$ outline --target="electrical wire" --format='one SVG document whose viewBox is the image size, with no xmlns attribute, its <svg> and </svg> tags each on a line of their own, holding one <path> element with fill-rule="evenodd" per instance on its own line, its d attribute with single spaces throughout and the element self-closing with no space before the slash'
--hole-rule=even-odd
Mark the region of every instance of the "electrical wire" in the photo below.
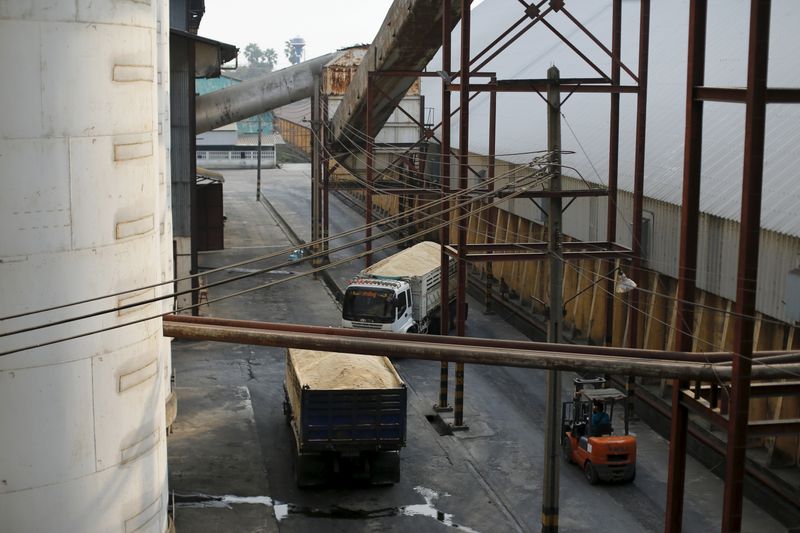
<svg viewBox="0 0 800 533">
<path fill-rule="evenodd" d="M 68 318 L 42 325 L 28 327 L 0 334 L 0 337 L 13 335 L 66 323 L 132 308 L 190 293 L 198 289 L 193 288 L 164 295 L 157 297 L 107 309 L 84 315 Z M 239 275 L 215 283 L 203 285 L 200 289 L 211 287 L 261 274 L 297 263 L 291 260 L 280 264 Z M 349 242 L 331 250 L 323 251 L 303 259 L 303 261 L 345 249 L 388 235 L 392 230 L 380 232 L 374 236 L 363 238 L 354 242 Z M 252 262 L 252 260 L 224 266 L 204 272 L 203 276 Z M 400 227 L 404 229 L 432 217 L 441 217 L 442 210 L 418 220 L 413 220 Z M 443 213 L 450 213 L 463 206 L 474 202 L 476 198 L 471 198 L 458 205 L 447 209 Z M 459 197 L 473 192 L 476 186 L 458 191 L 454 196 Z M 334 240 L 354 233 L 357 230 L 350 230 L 329 238 L 327 240 Z M 430 210 L 431 204 L 441 204 L 442 200 L 427 204 L 413 211 Z M 370 225 L 386 224 L 388 220 L 399 218 L 395 216 L 382 219 Z M 482 199 L 494 193 L 490 192 L 485 192 L 476 199 Z M 283 251 L 269 254 L 269 258 L 283 254 Z M 316 244 L 323 244 L 326 239 L 319 239 Z M 453 198 L 447 198 L 448 202 Z"/>
<path fill-rule="evenodd" d="M 401 238 L 374 249 L 362 252 L 301 273 L 296 274 L 271 282 L 243 290 L 208 301 L 208 304 L 269 287 L 344 264 L 358 258 L 385 250 L 414 239 L 429 232 L 431 227 L 421 231 Z M 30 350 L 109 331 L 123 327 L 159 318 L 173 313 L 173 311 L 168 311 L 137 320 L 66 337 L 38 343 L 27 346 L 0 352 L 0 357 L 24 351 Z M 481 207 L 481 210 L 496 207 L 495 204 L 503 202 L 494 201 Z M 450 225 L 450 220 L 438 224 L 433 230 Z M 456 221 L 469 217 L 473 213 L 471 211 L 457 217 Z M 433 213 L 424 219 L 441 218 L 441 213 Z M 456 206 L 459 208 L 475 201 L 471 199 Z M 180 309 L 183 310 L 190 309 L 204 304 L 194 304 Z M 512 194 L 520 195 L 528 189 L 524 187 Z M 548 175 L 536 177 L 539 181 L 548 179 Z M 308 260 L 322 254 L 315 254 L 302 260 Z M 507 196 L 503 201 L 512 198 Z M 425 220 L 421 219 L 416 224 Z M 491 191 L 487 196 L 495 192 Z"/>
</svg>

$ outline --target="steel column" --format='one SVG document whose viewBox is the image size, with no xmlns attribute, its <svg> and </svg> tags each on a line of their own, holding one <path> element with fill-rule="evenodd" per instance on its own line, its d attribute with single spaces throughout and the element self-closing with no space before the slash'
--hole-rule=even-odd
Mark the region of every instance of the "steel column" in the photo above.
<svg viewBox="0 0 800 533">
<path fill-rule="evenodd" d="M 330 259 L 327 253 L 330 247 L 329 236 L 329 221 L 330 213 L 329 209 L 330 197 L 330 177 L 331 175 L 329 151 L 323 149 L 323 169 L 322 173 L 323 183 L 322 206 L 322 218 L 323 248 L 326 253 L 323 258 L 323 263 L 329 263 Z M 327 126 L 322 128 L 323 140 L 322 145 L 324 149 L 328 135 L 328 130 L 327 125 L 329 120 L 328 113 L 328 98 L 326 94 L 321 94 L 322 108 L 322 122 Z"/>
<path fill-rule="evenodd" d="M 469 86 L 470 72 L 469 68 L 470 50 L 470 28 L 471 12 L 470 8 L 471 0 L 461 0 L 460 80 L 462 87 L 459 92 L 460 107 L 459 124 L 459 190 L 465 190 L 468 186 L 469 124 Z M 458 336 L 465 336 L 466 304 L 466 270 L 467 264 L 465 259 L 466 229 L 464 225 L 468 211 L 466 205 L 460 205 L 459 210 L 460 220 L 457 225 L 458 231 L 458 252 L 457 275 L 458 279 L 457 294 L 457 317 L 456 331 Z M 463 411 L 464 363 L 456 363 L 456 385 L 455 406 L 453 428 L 464 428 Z"/>
<path fill-rule="evenodd" d="M 618 179 L 619 145 L 620 93 L 612 92 L 610 106 L 608 193 L 606 241 L 611 242 L 616 242 L 617 224 Z M 614 0 L 612 15 L 612 67 L 611 74 L 612 86 L 619 86 L 620 82 L 621 40 L 621 0 Z M 605 310 L 606 324 L 605 345 L 610 347 L 613 343 L 613 330 L 614 322 L 613 318 L 614 304 L 614 281 L 613 276 L 606 281 Z M 615 271 L 616 262 L 612 260 L 606 262 L 603 271 Z"/>
<path fill-rule="evenodd" d="M 365 249 L 368 253 L 365 257 L 365 268 L 372 264 L 372 210 L 372 188 L 374 180 L 374 141 L 372 123 L 372 119 L 374 100 L 374 77 L 371 71 L 368 76 L 366 106 L 366 124 L 367 146 L 367 187 L 365 191 L 365 236 L 367 240 L 365 244 Z"/>
<path fill-rule="evenodd" d="M 643 201 L 646 125 L 646 115 L 648 84 L 649 28 L 650 14 L 650 0 L 641 0 L 640 7 L 639 63 L 638 67 L 639 89 L 637 96 L 637 109 L 635 151 L 633 205 L 633 233 L 632 240 L 633 260 L 630 276 L 635 280 L 639 278 L 641 273 L 642 245 L 642 225 Z M 628 347 L 638 347 L 638 332 L 639 302 L 638 291 L 633 290 L 628 295 L 629 308 L 628 337 Z"/>
<path fill-rule="evenodd" d="M 440 155 L 441 224 L 439 238 L 441 246 L 440 265 L 440 287 L 441 293 L 440 335 L 449 335 L 450 319 L 449 305 L 450 301 L 449 274 L 449 257 L 445 250 L 445 244 L 450 242 L 449 211 L 449 201 L 444 201 L 450 195 L 450 165 L 451 95 L 449 87 L 449 80 L 442 78 L 442 109 Z M 451 0 L 442 0 L 443 13 L 442 20 L 442 69 L 448 79 L 451 73 Z M 442 360 L 440 370 L 440 384 L 438 404 L 433 407 L 438 411 L 449 411 L 453 409 L 448 402 L 448 387 L 449 363 Z"/>
<path fill-rule="evenodd" d="M 315 255 L 319 251 L 321 201 L 321 161 L 323 150 L 321 139 L 321 106 L 320 102 L 321 84 L 320 76 L 315 75 L 312 84 L 313 88 L 311 98 L 311 178 L 311 231 L 312 251 Z M 312 266 L 319 266 L 319 259 L 312 259 Z M 319 277 L 315 272 L 314 277 Z"/>
<path fill-rule="evenodd" d="M 489 115 L 488 164 L 488 183 L 487 187 L 489 191 L 494 191 L 495 186 L 494 181 L 496 171 L 495 166 L 496 160 L 495 156 L 496 150 L 496 126 L 497 92 L 491 92 L 489 98 Z M 496 231 L 496 218 L 497 208 L 493 206 L 486 211 L 487 224 L 486 231 L 487 231 L 486 244 L 493 244 L 495 239 Z M 493 271 L 492 262 L 488 261 L 486 267 L 485 313 L 491 313 Z M 492 77 L 491 81 L 496 83 L 496 78 Z"/>
<path fill-rule="evenodd" d="M 686 97 L 686 112 L 684 152 L 683 185 L 676 322 L 679 326 L 675 333 L 675 344 L 678 349 L 692 350 L 699 228 L 703 117 L 704 105 L 693 98 L 694 88 L 704 84 L 707 15 L 707 0 L 692 0 L 689 19 Z M 682 401 L 682 389 L 689 384 L 675 379 L 672 383 L 672 408 L 665 527 L 665 533 L 679 533 L 682 529 L 682 524 L 689 411 Z"/>
<path fill-rule="evenodd" d="M 738 267 L 735 313 L 732 376 L 723 506 L 722 531 L 741 531 L 744 468 L 750 398 L 751 366 L 757 284 L 766 114 L 767 74 L 771 0 L 751 0 L 750 16 L 744 155 Z"/>
</svg>

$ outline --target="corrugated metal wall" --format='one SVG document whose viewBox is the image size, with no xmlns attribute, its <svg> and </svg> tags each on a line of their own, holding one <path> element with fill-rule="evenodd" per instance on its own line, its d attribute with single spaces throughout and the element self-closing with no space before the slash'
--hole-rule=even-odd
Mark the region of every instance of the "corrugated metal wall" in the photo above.
<svg viewBox="0 0 800 533">
<path fill-rule="evenodd" d="M 190 189 L 193 178 L 191 171 L 194 155 L 191 150 L 190 127 L 190 103 L 185 96 L 194 92 L 194 71 L 190 69 L 187 60 L 187 48 L 192 45 L 187 40 L 173 37 L 170 44 L 171 82 L 171 149 L 173 232 L 175 236 L 189 236 L 191 232 L 191 216 Z"/>
<path fill-rule="evenodd" d="M 735 299 L 739 232 L 738 222 L 701 213 L 700 224 L 697 283 L 698 288 L 729 300 Z M 791 322 L 786 303 L 788 298 L 800 298 L 800 295 L 787 294 L 789 272 L 800 267 L 800 239 L 762 229 L 761 236 L 757 306 L 759 312 L 782 321 Z M 678 268 L 680 225 L 680 206 L 645 198 L 644 209 L 646 217 L 651 220 L 645 264 L 649 268 L 666 276 L 677 278 Z M 604 240 L 606 232 L 607 200 L 583 198 L 575 201 L 564 213 L 564 233 L 580 240 Z M 618 201 L 618 225 L 616 242 L 626 246 L 631 246 L 632 203 L 633 195 L 620 190 Z M 516 199 L 509 202 L 506 211 L 538 223 L 544 222 L 540 211 L 531 200 Z M 564 180 L 564 188 L 586 188 L 580 180 L 568 178 Z M 484 168 L 476 161 L 476 169 Z"/>
</svg>

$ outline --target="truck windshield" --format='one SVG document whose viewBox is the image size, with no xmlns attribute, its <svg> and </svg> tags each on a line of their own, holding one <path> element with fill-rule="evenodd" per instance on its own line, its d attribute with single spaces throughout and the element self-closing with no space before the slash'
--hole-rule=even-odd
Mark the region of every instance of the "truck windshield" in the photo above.
<svg viewBox="0 0 800 533">
<path fill-rule="evenodd" d="M 394 291 L 384 289 L 362 288 L 348 288 L 345 294 L 343 308 L 343 317 L 347 320 L 354 320 L 367 319 L 375 322 L 386 323 L 390 323 L 394 321 L 394 306 L 395 302 Z"/>
</svg>

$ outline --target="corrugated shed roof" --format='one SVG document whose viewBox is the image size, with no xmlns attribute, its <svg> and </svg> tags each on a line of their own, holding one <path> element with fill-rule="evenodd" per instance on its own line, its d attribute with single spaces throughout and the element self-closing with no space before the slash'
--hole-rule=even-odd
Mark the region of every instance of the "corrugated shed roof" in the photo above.
<svg viewBox="0 0 800 533">
<path fill-rule="evenodd" d="M 680 205 L 682 194 L 686 70 L 689 0 L 652 2 L 645 177 L 645 196 Z M 762 219 L 763 228 L 800 237 L 800 109 L 800 105 L 770 104 L 767 113 Z M 704 115 L 701 209 L 708 214 L 739 221 L 744 137 L 744 105 L 738 104 L 706 103 Z M 577 153 L 564 158 L 591 181 L 607 183 L 609 106 L 609 96 L 574 94 L 563 107 L 562 146 Z M 746 80 L 749 2 L 742 0 L 709 0 L 706 86 L 745 86 Z M 549 67 L 556 64 L 562 77 L 597 77 L 597 73 L 539 23 L 484 68 L 498 73 L 499 78 L 544 78 Z M 545 106 L 536 94 L 503 94 L 498 97 L 497 153 L 514 153 L 540 149 L 546 145 Z M 800 3 L 795 0 L 773 0 L 770 42 L 769 85 L 773 87 L 800 87 L 800 64 L 797 53 L 800 48 Z M 472 49 L 475 54 L 524 14 L 517 0 L 486 0 L 472 11 Z M 619 187 L 632 192 L 636 96 L 622 95 L 621 114 Z M 571 0 L 567 5 L 571 12 L 605 43 L 610 43 L 611 1 Z M 634 73 L 637 67 L 639 2 L 623 2 L 623 61 Z M 561 14 L 549 14 L 547 20 L 576 44 L 603 70 L 610 73 L 610 59 Z M 488 95 L 479 95 L 470 106 L 470 151 L 488 153 Z M 426 78 L 422 83 L 427 105 L 440 109 L 440 82 Z M 454 34 L 453 68 L 458 65 L 458 29 Z M 524 163 L 528 156 L 507 156 L 503 158 Z M 427 70 L 439 70 L 439 55 L 431 63 Z M 453 121 L 454 145 L 457 141 L 458 118 Z M 632 82 L 623 72 L 622 83 Z"/>
</svg>

